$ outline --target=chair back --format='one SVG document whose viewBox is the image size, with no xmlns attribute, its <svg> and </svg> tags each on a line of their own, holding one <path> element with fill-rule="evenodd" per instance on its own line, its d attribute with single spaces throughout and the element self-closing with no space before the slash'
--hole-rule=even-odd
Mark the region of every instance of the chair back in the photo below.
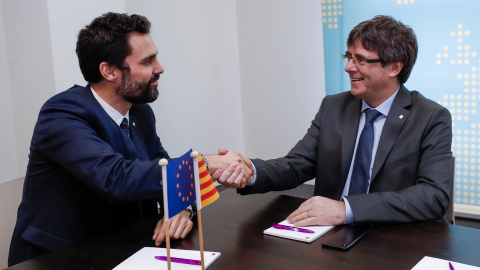
<svg viewBox="0 0 480 270">
<path fill-rule="evenodd" d="M 448 217 L 450 218 L 453 224 L 455 224 L 454 202 L 454 193 L 455 173 L 455 158 L 456 157 L 452 156 L 452 172 L 450 184 L 450 190 L 449 199 L 450 201 L 449 206 L 447 210 Z"/>
</svg>

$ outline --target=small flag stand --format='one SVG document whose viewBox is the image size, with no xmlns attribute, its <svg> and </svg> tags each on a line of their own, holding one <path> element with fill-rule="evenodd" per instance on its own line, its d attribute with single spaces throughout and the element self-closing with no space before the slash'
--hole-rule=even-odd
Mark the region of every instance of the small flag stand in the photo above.
<svg viewBox="0 0 480 270">
<path fill-rule="evenodd" d="M 199 244 L 200 248 L 201 260 L 202 270 L 205 270 L 204 259 L 203 233 L 202 229 L 201 210 L 202 207 L 200 186 L 199 173 L 199 166 L 195 166 L 194 168 L 195 182 L 195 187 L 197 202 L 197 216 L 199 235 Z M 199 153 L 193 150 L 190 156 L 194 159 L 194 164 L 198 164 L 198 159 Z"/>
<path fill-rule="evenodd" d="M 199 240 L 202 270 L 205 270 L 204 250 L 201 214 L 201 209 L 206 206 L 212 203 L 219 198 L 218 192 L 212 180 L 201 154 L 195 151 L 190 151 L 169 163 L 166 159 L 160 159 L 159 164 L 162 168 L 164 207 L 164 219 L 166 231 L 167 262 L 168 266 L 168 270 L 171 270 L 170 246 L 169 225 L 169 221 L 171 217 L 176 215 L 185 209 L 195 201 L 197 205 L 197 213 L 199 236 Z"/>
<path fill-rule="evenodd" d="M 166 240 L 167 256 L 167 260 L 168 270 L 171 270 L 170 246 L 169 227 L 169 222 L 168 207 L 164 207 L 164 212 L 165 212 L 164 216 L 164 220 L 166 228 Z M 166 178 L 167 179 L 166 167 L 168 164 L 168 160 L 164 159 L 159 160 L 159 164 L 162 168 L 162 179 L 164 179 L 163 184 L 163 186 L 164 200 L 168 200 L 168 198 L 167 191 L 168 191 Z"/>
</svg>

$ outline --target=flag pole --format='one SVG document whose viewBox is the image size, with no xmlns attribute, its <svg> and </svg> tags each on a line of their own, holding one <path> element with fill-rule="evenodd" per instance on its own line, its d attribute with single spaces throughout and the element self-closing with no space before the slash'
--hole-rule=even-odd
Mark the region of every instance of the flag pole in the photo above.
<svg viewBox="0 0 480 270">
<path fill-rule="evenodd" d="M 166 229 L 166 238 L 167 256 L 167 260 L 168 270 L 171 270 L 171 264 L 170 249 L 170 245 L 169 228 L 169 221 L 165 221 Z"/>
<path fill-rule="evenodd" d="M 164 220 L 166 227 L 166 238 L 167 256 L 167 260 L 168 270 L 171 270 L 171 266 L 170 247 L 169 227 L 169 223 L 168 202 L 167 181 L 166 165 L 168 164 L 168 160 L 166 159 L 161 159 L 160 161 L 159 159 L 159 164 L 162 168 L 163 189 L 164 201 Z"/>
<path fill-rule="evenodd" d="M 195 185 L 196 192 L 197 212 L 198 227 L 199 233 L 199 240 L 200 250 L 201 260 L 202 270 L 205 270 L 204 256 L 203 237 L 202 225 L 201 216 L 201 212 L 202 204 L 201 200 L 200 183 L 199 175 L 198 160 L 199 153 L 196 151 L 192 151 L 191 156 L 193 158 L 195 166 L 194 165 Z"/>
<path fill-rule="evenodd" d="M 203 239 L 201 215 L 201 210 L 197 210 L 197 216 L 199 233 L 200 249 L 201 254 L 202 270 L 205 270 L 204 259 L 204 254 Z"/>
</svg>

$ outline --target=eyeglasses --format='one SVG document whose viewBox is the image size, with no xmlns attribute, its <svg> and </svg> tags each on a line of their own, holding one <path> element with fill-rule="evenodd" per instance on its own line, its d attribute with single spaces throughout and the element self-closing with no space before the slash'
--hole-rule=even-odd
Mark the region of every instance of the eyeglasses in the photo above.
<svg viewBox="0 0 480 270">
<path fill-rule="evenodd" d="M 383 60 L 379 58 L 375 59 L 368 59 L 361 57 L 354 57 L 344 54 L 346 55 L 342 55 L 342 59 L 345 64 L 348 64 L 352 59 L 354 65 L 364 65 L 367 63 L 383 62 Z"/>
</svg>

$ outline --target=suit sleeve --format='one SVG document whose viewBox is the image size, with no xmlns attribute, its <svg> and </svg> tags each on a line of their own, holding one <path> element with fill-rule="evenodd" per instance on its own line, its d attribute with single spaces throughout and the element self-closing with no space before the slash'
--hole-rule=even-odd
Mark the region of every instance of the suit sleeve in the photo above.
<svg viewBox="0 0 480 270">
<path fill-rule="evenodd" d="M 38 143 L 31 143 L 40 149 L 36 153 L 44 156 L 58 166 L 63 173 L 72 175 L 100 197 L 110 202 L 127 201 L 141 199 L 153 199 L 158 198 L 162 188 L 160 184 L 161 176 L 161 169 L 158 163 L 158 159 L 151 161 L 129 160 L 113 149 L 111 144 L 123 143 L 122 140 L 108 143 L 101 138 L 103 130 L 97 126 L 108 124 L 99 122 L 94 106 L 82 97 L 70 94 L 71 95 L 61 95 L 47 102 L 40 113 L 35 132 Z M 167 156 L 157 136 L 158 156 Z"/>
<path fill-rule="evenodd" d="M 405 166 L 412 166 L 416 171 L 416 181 L 414 185 L 395 191 L 372 192 L 368 194 L 347 197 L 351 206 L 357 224 L 377 224 L 396 223 L 442 219 L 449 205 L 449 192 L 451 187 L 452 175 L 453 170 L 451 148 L 452 134 L 451 115 L 445 108 L 437 106 L 433 111 L 426 127 L 423 131 L 419 151 L 409 156 L 383 170 L 395 170 Z M 393 179 L 395 174 L 390 173 L 391 179 L 386 179 L 382 181 L 409 181 L 407 174 L 396 174 L 397 179 Z M 416 163 L 412 161 L 417 154 L 420 161 Z"/>
</svg>

